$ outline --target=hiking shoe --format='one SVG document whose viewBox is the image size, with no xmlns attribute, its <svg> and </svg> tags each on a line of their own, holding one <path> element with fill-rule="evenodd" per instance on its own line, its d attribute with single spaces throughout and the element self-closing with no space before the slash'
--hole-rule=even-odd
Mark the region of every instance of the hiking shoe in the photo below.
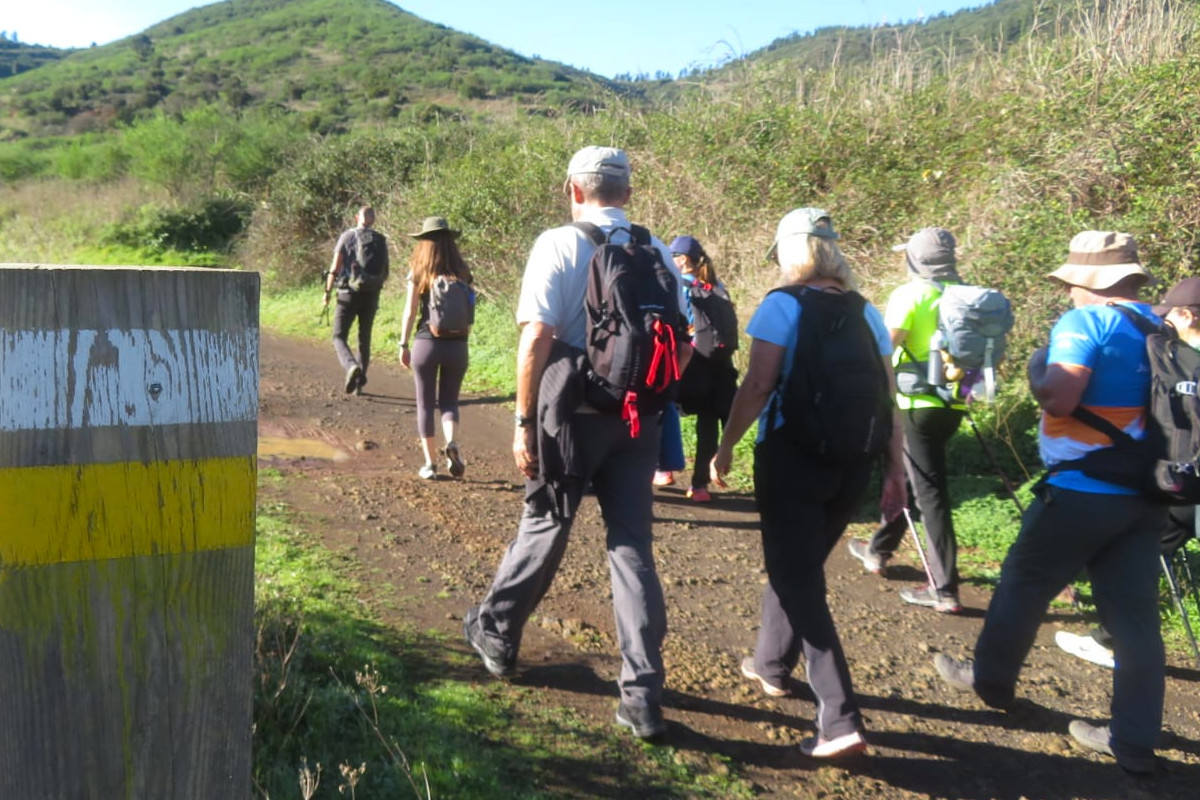
<svg viewBox="0 0 1200 800">
<path fill-rule="evenodd" d="M 510 677 L 515 674 L 515 659 L 510 658 L 499 651 L 489 642 L 483 634 L 478 619 L 479 609 L 476 607 L 469 610 L 464 617 L 463 629 L 466 640 L 480 657 L 487 671 L 495 677 L 500 678 Z"/>
<path fill-rule="evenodd" d="M 363 396 L 363 389 L 368 381 L 367 376 L 365 371 L 362 371 L 356 385 L 354 392 L 355 396 Z"/>
<path fill-rule="evenodd" d="M 1070 654 L 1095 664 L 1112 669 L 1115 663 L 1113 651 L 1103 646 L 1090 635 L 1079 635 L 1060 630 L 1055 635 L 1055 642 L 1061 649 Z"/>
<path fill-rule="evenodd" d="M 660 706 L 635 706 L 620 702 L 616 712 L 616 722 L 621 725 L 630 728 L 635 736 L 644 740 L 648 740 L 662 737 L 666 732 L 666 726 Z"/>
<path fill-rule="evenodd" d="M 979 685 L 975 679 L 973 662 L 955 659 L 943 653 L 937 653 L 934 659 L 934 666 L 942 680 L 954 689 L 975 694 L 988 706 L 997 709 L 1006 709 L 1012 705 L 1013 693 L 1011 689 L 1007 690 L 989 685 Z"/>
<path fill-rule="evenodd" d="M 435 480 L 437 476 L 436 468 L 433 464 L 427 463 L 418 469 L 418 475 L 421 479 L 428 480 Z"/>
<path fill-rule="evenodd" d="M 851 555 L 861 562 L 866 570 L 873 574 L 881 574 L 891 555 L 876 553 L 871 550 L 869 543 L 861 540 L 851 539 L 848 544 L 848 549 Z"/>
<path fill-rule="evenodd" d="M 657 487 L 662 487 L 672 485 L 675 483 L 673 472 L 659 470 L 655 472 L 652 482 L 653 485 Z"/>
<path fill-rule="evenodd" d="M 455 478 L 461 478 L 465 472 L 465 464 L 461 457 L 458 446 L 455 442 L 450 442 L 445 446 L 444 453 L 447 459 L 447 465 L 450 475 Z"/>
<path fill-rule="evenodd" d="M 1153 754 L 1143 757 L 1116 757 L 1112 748 L 1110 730 L 1108 726 L 1093 725 L 1081 720 L 1074 720 L 1069 725 L 1068 730 L 1073 740 L 1084 748 L 1116 758 L 1118 765 L 1128 772 L 1140 775 L 1151 774 L 1156 771 L 1156 763 Z"/>
<path fill-rule="evenodd" d="M 834 759 L 860 753 L 866 750 L 867 744 L 861 732 L 857 731 L 827 740 L 820 736 L 808 737 L 800 743 L 799 748 L 802 754 L 810 758 L 823 759 Z"/>
<path fill-rule="evenodd" d="M 704 487 L 690 487 L 686 493 L 686 497 L 698 503 L 708 503 L 712 501 L 712 497 L 709 491 Z"/>
<path fill-rule="evenodd" d="M 346 394 L 354 393 L 360 385 L 363 374 L 360 366 L 356 364 L 348 368 L 345 377 L 344 389 Z"/>
<path fill-rule="evenodd" d="M 962 611 L 962 607 L 956 593 L 935 590 L 932 586 L 925 585 L 899 591 L 900 598 L 907 603 L 931 608 L 941 613 L 957 613 Z"/>
<path fill-rule="evenodd" d="M 753 657 L 746 657 L 741 661 L 740 668 L 743 675 L 750 679 L 759 681 L 763 692 L 769 696 L 774 697 L 784 697 L 789 695 L 790 691 L 786 685 L 770 681 L 757 673 L 754 667 L 754 661 Z"/>
</svg>

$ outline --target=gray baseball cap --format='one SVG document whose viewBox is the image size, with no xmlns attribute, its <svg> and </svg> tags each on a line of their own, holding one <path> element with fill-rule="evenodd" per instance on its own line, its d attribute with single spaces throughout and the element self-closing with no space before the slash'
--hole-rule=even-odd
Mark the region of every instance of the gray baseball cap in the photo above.
<svg viewBox="0 0 1200 800">
<path fill-rule="evenodd" d="M 582 148 L 573 155 L 567 167 L 567 177 L 588 174 L 599 174 L 629 180 L 631 175 L 631 168 L 627 154 L 619 148 L 592 145 Z"/>
<path fill-rule="evenodd" d="M 795 209 L 784 216 L 779 222 L 774 241 L 767 253 L 767 260 L 776 260 L 780 241 L 793 236 L 805 234 L 830 239 L 838 239 L 839 235 L 834 230 L 829 213 L 823 209 L 814 207 L 804 207 Z"/>
</svg>

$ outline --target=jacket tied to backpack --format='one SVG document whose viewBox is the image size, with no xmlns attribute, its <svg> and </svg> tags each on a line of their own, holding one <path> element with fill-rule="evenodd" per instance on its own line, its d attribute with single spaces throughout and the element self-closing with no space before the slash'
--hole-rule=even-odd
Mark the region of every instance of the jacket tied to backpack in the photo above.
<svg viewBox="0 0 1200 800">
<path fill-rule="evenodd" d="M 675 276 L 665 264 L 647 229 L 631 224 L 628 243 L 613 243 L 612 232 L 606 234 L 593 223 L 578 221 L 572 224 L 597 246 L 588 263 L 588 278 L 585 299 L 586 329 L 586 402 L 600 412 L 620 413 L 634 439 L 641 434 L 641 417 L 657 414 L 675 398 L 680 377 L 677 358 L 678 343 L 687 339 L 679 308 L 679 289 Z"/>
</svg>

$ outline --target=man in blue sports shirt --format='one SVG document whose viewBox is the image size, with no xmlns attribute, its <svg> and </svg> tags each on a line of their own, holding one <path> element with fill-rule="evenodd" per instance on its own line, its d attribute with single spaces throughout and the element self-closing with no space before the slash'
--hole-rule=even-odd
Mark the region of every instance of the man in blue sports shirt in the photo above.
<svg viewBox="0 0 1200 800">
<path fill-rule="evenodd" d="M 1093 412 L 1139 440 L 1145 434 L 1150 374 L 1143 334 L 1113 304 L 1121 304 L 1153 319 L 1152 309 L 1135 298 L 1151 277 L 1139 262 L 1135 240 L 1125 233 L 1086 231 L 1072 238 L 1068 262 L 1049 275 L 1067 289 L 1073 307 L 1052 327 L 1049 346 L 1033 352 L 1027 370 L 1031 391 L 1043 411 L 1039 431 L 1039 447 L 1048 471 L 1008 553 L 975 648 L 974 663 L 937 654 L 934 664 L 942 679 L 955 688 L 976 693 L 987 705 L 1003 709 L 1012 703 L 1020 668 L 1034 641 L 1044 612 L 1055 595 L 1086 567 L 1102 623 L 1114 636 L 1115 663 L 1110 724 L 1098 726 L 1077 719 L 1069 725 L 1070 734 L 1080 745 L 1112 756 L 1127 772 L 1143 774 L 1155 772 L 1154 744 L 1161 725 L 1166 665 L 1158 618 L 1158 546 L 1166 512 L 1133 489 L 1093 477 L 1067 463 L 1114 447 L 1110 437 L 1072 415 L 1078 407 Z"/>
</svg>

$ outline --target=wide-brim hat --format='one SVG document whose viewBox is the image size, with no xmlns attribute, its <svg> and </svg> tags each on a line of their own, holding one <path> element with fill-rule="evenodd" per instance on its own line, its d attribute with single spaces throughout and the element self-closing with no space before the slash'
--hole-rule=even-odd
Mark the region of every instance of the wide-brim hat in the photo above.
<svg viewBox="0 0 1200 800">
<path fill-rule="evenodd" d="M 912 235 L 907 242 L 893 246 L 893 251 L 905 253 L 907 265 L 911 273 L 924 279 L 935 280 L 958 280 L 956 251 L 957 243 L 955 238 L 949 230 L 941 227 L 928 227 L 919 230 Z"/>
<path fill-rule="evenodd" d="M 438 216 L 433 216 L 424 218 L 420 232 L 415 233 L 410 233 L 409 236 L 415 239 L 430 239 L 440 233 L 447 233 L 453 238 L 457 238 L 461 232 L 457 230 L 451 229 L 446 218 Z"/>
<path fill-rule="evenodd" d="M 1200 277 L 1189 277 L 1178 282 L 1170 289 L 1160 302 L 1160 304 L 1153 307 L 1154 313 L 1160 316 L 1164 316 L 1174 308 L 1183 307 L 1189 307 L 1193 308 L 1200 307 Z"/>
<path fill-rule="evenodd" d="M 1140 264 L 1135 240 L 1130 234 L 1108 231 L 1083 231 L 1071 239 L 1068 261 L 1047 276 L 1063 283 L 1091 290 L 1102 290 L 1109 289 L 1130 276 L 1137 276 L 1142 284 L 1153 281 L 1152 275 Z"/>
</svg>

